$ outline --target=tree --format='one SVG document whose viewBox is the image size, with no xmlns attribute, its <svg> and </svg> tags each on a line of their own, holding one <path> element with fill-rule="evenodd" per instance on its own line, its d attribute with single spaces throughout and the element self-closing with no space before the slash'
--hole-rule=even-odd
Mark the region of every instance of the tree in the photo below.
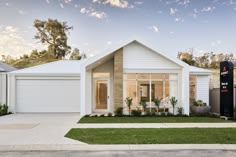
<svg viewBox="0 0 236 157">
<path fill-rule="evenodd" d="M 48 45 L 48 51 L 49 57 L 52 57 L 57 59 L 61 59 L 70 53 L 71 47 L 67 45 L 67 34 L 72 27 L 68 26 L 66 22 L 60 22 L 56 19 L 48 19 L 47 21 L 35 20 L 34 22 L 34 26 L 37 30 L 38 31 L 35 36 L 35 40 L 36 39 L 40 40 L 41 43 Z"/>
<path fill-rule="evenodd" d="M 80 54 L 80 50 L 78 48 L 74 48 L 73 52 L 71 54 L 70 59 L 73 60 L 79 60 L 83 59 L 87 57 L 86 54 Z"/>
<path fill-rule="evenodd" d="M 177 57 L 184 62 L 190 65 L 194 65 L 195 63 L 194 58 L 192 53 L 186 52 L 178 52 L 178 53 Z"/>
</svg>

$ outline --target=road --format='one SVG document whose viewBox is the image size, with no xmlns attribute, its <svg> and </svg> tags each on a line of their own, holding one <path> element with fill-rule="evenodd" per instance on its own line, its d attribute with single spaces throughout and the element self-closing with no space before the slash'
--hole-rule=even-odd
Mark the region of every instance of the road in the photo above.
<svg viewBox="0 0 236 157">
<path fill-rule="evenodd" d="M 232 151 L 212 150 L 193 150 L 195 151 L 187 150 L 182 150 L 178 151 L 174 150 L 176 151 L 32 151 L 26 152 L 22 151 L 18 152 L 0 152 L 0 157 L 95 157 L 93 156 L 100 157 L 111 157 L 109 156 L 116 157 L 150 157 L 200 157 L 236 157 L 236 151 Z"/>
</svg>

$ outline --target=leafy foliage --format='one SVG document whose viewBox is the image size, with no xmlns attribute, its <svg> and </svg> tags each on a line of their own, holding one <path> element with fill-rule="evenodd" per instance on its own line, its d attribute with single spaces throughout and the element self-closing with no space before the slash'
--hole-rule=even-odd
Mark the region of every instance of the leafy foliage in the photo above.
<svg viewBox="0 0 236 157">
<path fill-rule="evenodd" d="M 9 114 L 8 113 L 8 106 L 5 104 L 0 104 L 0 116 L 5 115 Z"/>
<path fill-rule="evenodd" d="M 203 55 L 199 56 L 194 56 L 192 52 L 179 52 L 177 56 L 177 58 L 178 58 L 188 64 L 194 66 L 205 68 L 219 68 L 220 66 L 220 62 L 225 61 L 225 60 L 230 61 L 234 63 L 236 63 L 236 59 L 233 54 L 234 53 L 226 54 L 220 53 L 216 54 L 212 52 L 208 53 L 204 53 Z"/>
<path fill-rule="evenodd" d="M 35 36 L 35 39 L 41 40 L 39 41 L 43 44 L 49 45 L 48 46 L 48 51 L 49 55 L 57 59 L 61 59 L 65 57 L 66 55 L 70 53 L 71 47 L 67 45 L 67 34 L 72 27 L 68 26 L 66 22 L 60 22 L 56 19 L 48 19 L 47 21 L 35 20 L 34 22 L 34 26 L 37 30 L 38 31 Z"/>
<path fill-rule="evenodd" d="M 171 97 L 170 100 L 170 102 L 173 108 L 173 113 L 174 115 L 174 110 L 176 105 L 177 105 L 178 100 L 174 97 Z"/>
</svg>

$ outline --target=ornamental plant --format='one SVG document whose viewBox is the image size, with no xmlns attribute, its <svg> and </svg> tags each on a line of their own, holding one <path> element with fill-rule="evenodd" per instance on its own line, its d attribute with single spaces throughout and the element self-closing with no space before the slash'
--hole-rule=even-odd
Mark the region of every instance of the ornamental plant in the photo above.
<svg viewBox="0 0 236 157">
<path fill-rule="evenodd" d="M 134 100 L 130 97 L 126 97 L 126 99 L 124 100 L 129 109 L 129 117 L 131 114 L 131 110 L 132 100 Z"/>
<path fill-rule="evenodd" d="M 140 103 L 142 106 L 144 112 L 145 114 L 146 108 L 147 107 L 146 100 L 145 99 L 141 99 Z"/>
<path fill-rule="evenodd" d="M 160 103 L 162 99 L 163 98 L 157 98 L 159 97 L 156 98 L 153 100 L 158 110 L 156 111 L 159 112 Z"/>
<path fill-rule="evenodd" d="M 175 97 L 171 97 L 170 100 L 170 102 L 173 108 L 173 115 L 174 113 L 174 109 L 178 101 Z"/>
</svg>

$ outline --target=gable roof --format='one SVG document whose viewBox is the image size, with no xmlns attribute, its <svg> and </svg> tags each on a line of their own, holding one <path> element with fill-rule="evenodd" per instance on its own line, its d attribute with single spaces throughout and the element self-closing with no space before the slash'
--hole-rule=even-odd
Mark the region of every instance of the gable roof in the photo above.
<svg viewBox="0 0 236 157">
<path fill-rule="evenodd" d="M 157 51 L 153 48 L 147 44 L 143 42 L 141 42 L 137 40 L 133 40 L 123 43 L 120 44 L 113 47 L 108 50 L 104 51 L 106 52 L 101 53 L 96 56 L 93 57 L 89 59 L 85 62 L 84 61 L 84 65 L 85 67 L 97 61 L 102 59 L 103 58 L 112 54 L 116 51 L 134 42 L 135 42 L 144 47 L 156 53 L 166 59 L 182 67 L 188 67 L 189 65 L 184 62 L 183 62 L 176 58 L 172 58 L 174 57 L 167 55 L 169 54 L 163 54 Z"/>
<path fill-rule="evenodd" d="M 19 70 L 17 70 L 10 73 L 12 74 L 35 74 L 33 73 L 42 74 L 79 74 L 81 70 L 81 62 L 83 61 L 77 60 L 60 60 L 58 61 L 52 62 L 36 66 L 23 69 Z"/>
<path fill-rule="evenodd" d="M 10 72 L 16 70 L 17 70 L 17 69 L 7 64 L 0 62 L 0 72 Z"/>
<path fill-rule="evenodd" d="M 198 75 L 210 75 L 213 73 L 211 71 L 206 69 L 200 68 L 193 66 L 189 66 L 189 70 L 190 74 L 191 74 L 195 75 L 193 74 Z"/>
</svg>

